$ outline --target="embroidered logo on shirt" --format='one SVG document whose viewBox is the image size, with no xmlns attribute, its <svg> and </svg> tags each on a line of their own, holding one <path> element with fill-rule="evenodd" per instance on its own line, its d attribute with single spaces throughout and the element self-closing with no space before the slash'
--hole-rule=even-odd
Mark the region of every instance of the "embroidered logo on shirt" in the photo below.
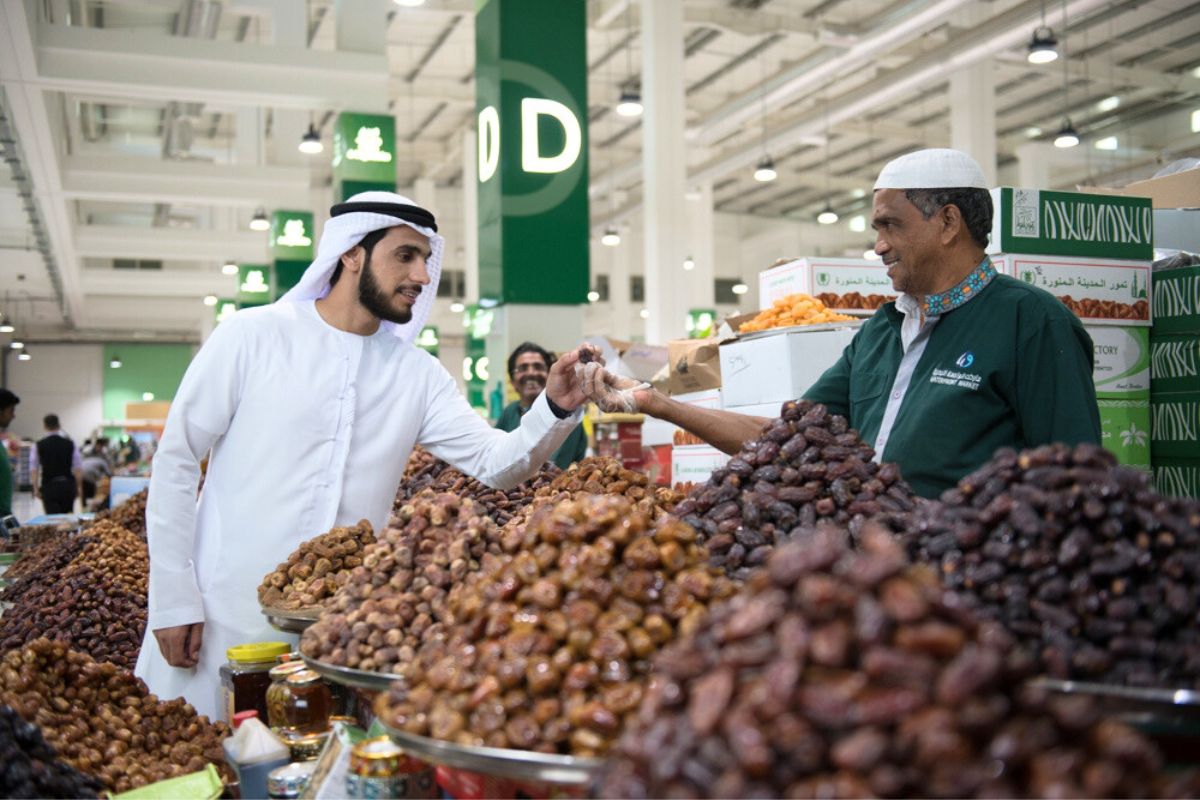
<svg viewBox="0 0 1200 800">
<path fill-rule="evenodd" d="M 985 257 L 979 266 L 959 284 L 946 292 L 926 296 L 924 309 L 927 316 L 935 316 L 951 311 L 967 302 L 986 287 L 998 274 L 988 257 Z"/>
<path fill-rule="evenodd" d="M 955 363 L 960 368 L 968 368 L 974 363 L 974 354 L 970 351 L 966 351 L 959 357 Z"/>
<path fill-rule="evenodd" d="M 974 373 L 961 372 L 942 369 L 933 369 L 929 383 L 950 386 L 955 386 L 973 391 L 978 390 L 982 382 L 982 375 Z"/>
</svg>

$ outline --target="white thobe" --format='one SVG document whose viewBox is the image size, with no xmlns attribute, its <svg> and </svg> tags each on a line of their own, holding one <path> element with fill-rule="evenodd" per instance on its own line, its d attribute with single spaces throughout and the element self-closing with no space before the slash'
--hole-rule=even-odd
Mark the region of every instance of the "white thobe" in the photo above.
<svg viewBox="0 0 1200 800">
<path fill-rule="evenodd" d="M 219 717 L 220 671 L 230 645 L 260 641 L 296 641 L 270 627 L 260 611 L 256 590 L 261 580 L 303 542 L 337 525 L 351 525 L 366 517 L 378 531 L 384 528 L 411 449 L 417 444 L 488 485 L 505 490 L 532 476 L 578 424 L 581 411 L 559 421 L 541 396 L 511 434 L 491 428 L 473 411 L 438 360 L 383 329 L 368 337 L 337 330 L 319 316 L 312 301 L 279 303 L 240 312 L 219 325 L 191 363 L 175 396 L 153 464 L 147 514 L 150 566 L 148 625 L 135 672 L 162 698 L 185 697 L 202 714 Z M 171 667 L 163 660 L 152 630 L 204 621 L 199 666 L 188 669 Z M 212 450 L 203 492 L 196 497 L 201 459 Z"/>
</svg>

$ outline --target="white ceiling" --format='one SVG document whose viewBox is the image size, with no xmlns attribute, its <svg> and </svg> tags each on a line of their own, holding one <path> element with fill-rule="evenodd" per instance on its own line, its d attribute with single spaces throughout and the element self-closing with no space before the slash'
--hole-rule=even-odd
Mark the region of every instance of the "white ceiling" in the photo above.
<svg viewBox="0 0 1200 800">
<path fill-rule="evenodd" d="M 199 303 L 204 293 L 228 294 L 230 281 L 218 269 L 225 259 L 263 260 L 266 238 L 245 228 L 256 207 L 320 207 L 328 203 L 329 156 L 304 157 L 295 147 L 309 121 L 318 124 L 327 147 L 335 111 L 380 103 L 397 117 L 399 184 L 431 179 L 440 205 L 453 217 L 461 214 L 462 134 L 474 122 L 474 0 L 428 0 L 422 9 L 389 5 L 385 78 L 375 57 L 336 51 L 336 10 L 331 0 L 6 0 L 0 7 L 0 74 L 4 120 L 16 139 L 2 143 L 11 168 L 29 176 L 52 265 L 45 264 L 13 174 L 0 168 L 0 310 L 43 338 L 150 336 L 195 338 L 211 312 Z M 915 146 L 949 143 L 949 74 L 967 63 L 989 62 L 995 75 L 999 174 L 1012 180 L 1018 147 L 1051 138 L 1066 112 L 1084 135 L 1083 146 L 1055 158 L 1052 184 L 1117 183 L 1152 173 L 1163 161 L 1200 153 L 1200 136 L 1190 130 L 1190 113 L 1200 106 L 1200 0 L 684 0 L 689 178 L 712 181 L 717 212 L 804 225 L 828 202 L 846 218 L 866 209 L 873 178 L 884 161 Z M 612 111 L 621 89 L 637 86 L 642 59 L 639 0 L 587 0 L 593 225 L 636 224 L 642 156 L 641 124 Z M 1043 10 L 1071 57 L 1051 66 L 1027 64 L 1024 47 Z M 761 185 L 750 177 L 765 144 L 781 172 L 778 181 Z M 113 258 L 163 260 L 162 272 L 133 274 L 111 268 Z M 844 249 L 860 249 L 869 236 L 840 228 Z M 1114 136 L 1117 150 L 1095 150 L 1095 140 Z M 1115 109 L 1097 105 L 1111 95 L 1120 99 Z"/>
</svg>

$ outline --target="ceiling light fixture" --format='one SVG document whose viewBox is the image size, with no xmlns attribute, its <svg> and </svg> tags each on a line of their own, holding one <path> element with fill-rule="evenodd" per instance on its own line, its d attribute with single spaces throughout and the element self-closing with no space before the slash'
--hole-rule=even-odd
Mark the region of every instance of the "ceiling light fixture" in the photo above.
<svg viewBox="0 0 1200 800">
<path fill-rule="evenodd" d="M 1119 142 L 1117 137 L 1113 136 L 1109 136 L 1095 141 L 1094 146 L 1096 150 L 1115 151 L 1119 148 Z"/>
<path fill-rule="evenodd" d="M 870 248 L 863 252 L 863 258 L 867 260 L 876 261 L 881 261 L 881 256 L 875 252 L 874 248 Z"/>
<path fill-rule="evenodd" d="M 227 275 L 236 275 L 239 271 L 238 265 L 233 260 L 227 260 L 222 266 L 222 274 Z"/>
<path fill-rule="evenodd" d="M 587 293 L 587 299 L 590 303 L 594 303 L 599 301 L 600 297 L 600 293 L 596 290 L 592 290 Z"/>
<path fill-rule="evenodd" d="M 219 299 L 214 295 L 206 295 L 203 299 L 203 303 L 205 306 L 212 307 L 216 305 Z"/>
<path fill-rule="evenodd" d="M 0 333 L 12 333 L 15 331 L 15 327 L 9 323 L 0 324 Z"/>
<path fill-rule="evenodd" d="M 650 313 L 648 309 L 644 308 L 640 310 L 639 315 L 643 320 L 650 318 Z"/>
<path fill-rule="evenodd" d="M 18 361 L 26 362 L 31 360 L 31 355 L 27 352 L 21 352 L 17 357 Z"/>
<path fill-rule="evenodd" d="M 22 341 L 14 341 L 10 344 L 10 348 L 14 350 L 20 350 L 24 349 L 25 345 Z"/>
<path fill-rule="evenodd" d="M 264 209 L 260 207 L 256 211 L 249 223 L 249 228 L 254 231 L 267 231 L 270 227 L 270 223 L 267 217 Z"/>
<path fill-rule="evenodd" d="M 616 112 L 620 115 L 626 117 L 635 117 L 639 116 L 643 113 L 644 109 L 641 99 L 640 93 L 634 90 L 626 89 L 621 92 L 618 103 L 616 107 Z"/>
<path fill-rule="evenodd" d="M 1096 107 L 1098 111 L 1107 112 L 1114 110 L 1120 106 L 1121 101 L 1118 96 L 1112 95 L 1114 96 L 1109 96 L 1097 102 Z"/>
<path fill-rule="evenodd" d="M 150 402 L 154 400 L 155 396 L 153 392 L 146 391 L 142 393 L 142 398 L 144 402 Z"/>
<path fill-rule="evenodd" d="M 426 0 L 392 0 L 395 4 L 402 7 L 413 8 L 423 6 Z"/>
<path fill-rule="evenodd" d="M 462 302 L 456 301 L 452 302 L 449 308 L 452 313 L 461 313 L 465 310 L 465 306 Z"/>
<path fill-rule="evenodd" d="M 749 287 L 744 282 L 740 281 L 731 287 L 732 293 L 739 296 L 748 293 Z"/>
<path fill-rule="evenodd" d="M 755 180 L 761 182 L 769 182 L 777 179 L 777 172 L 772 158 L 768 155 L 764 155 L 759 161 L 753 174 Z"/>
<path fill-rule="evenodd" d="M 689 271 L 694 269 L 696 265 L 695 261 L 690 255 L 684 258 L 683 265 L 684 271 Z"/>
<path fill-rule="evenodd" d="M 1043 135 L 1044 131 L 1040 127 L 1034 126 L 1030 126 L 1025 128 L 1024 134 L 1029 138 L 1037 138 Z"/>
<path fill-rule="evenodd" d="M 1027 59 L 1029 63 L 1039 65 L 1047 64 L 1056 60 L 1059 55 L 1057 48 L 1058 41 L 1053 31 L 1050 27 L 1043 25 L 1035 28 L 1030 44 L 1028 46 Z"/>
<path fill-rule="evenodd" d="M 1065 117 L 1063 124 L 1056 136 L 1054 140 L 1054 146 L 1061 149 L 1065 149 L 1077 146 L 1080 142 L 1080 138 L 1078 133 L 1070 121 L 1069 117 Z"/>
<path fill-rule="evenodd" d="M 298 147 L 299 151 L 306 154 L 319 154 L 324 150 L 320 135 L 312 122 L 302 137 Z"/>
<path fill-rule="evenodd" d="M 621 243 L 621 238 L 617 230 L 614 226 L 608 226 L 603 234 L 601 238 L 601 243 L 606 246 L 615 247 Z"/>
<path fill-rule="evenodd" d="M 114 355 L 109 364 L 110 368 L 114 369 L 118 369 L 122 367 L 123 363 L 118 355 Z"/>
<path fill-rule="evenodd" d="M 817 223 L 824 225 L 830 225 L 836 223 L 839 219 L 838 214 L 833 210 L 831 205 L 828 202 L 825 207 L 817 216 Z"/>
</svg>

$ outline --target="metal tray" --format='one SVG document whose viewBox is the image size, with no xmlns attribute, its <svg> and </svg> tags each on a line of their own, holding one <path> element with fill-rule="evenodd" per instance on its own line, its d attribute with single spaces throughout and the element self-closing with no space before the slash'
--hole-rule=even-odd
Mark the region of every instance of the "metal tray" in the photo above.
<svg viewBox="0 0 1200 800">
<path fill-rule="evenodd" d="M 281 609 L 261 606 L 260 610 L 272 626 L 284 632 L 301 633 L 317 621 L 323 609 Z"/>
<path fill-rule="evenodd" d="M 338 684 L 351 687 L 376 691 L 385 691 L 389 689 L 395 684 L 403 681 L 402 676 L 391 674 L 365 671 L 330 664 L 305 656 L 301 656 L 307 665 L 327 679 Z"/>
<path fill-rule="evenodd" d="M 1131 687 L 1118 685 L 1040 678 L 1030 681 L 1030 686 L 1056 693 L 1091 697 L 1097 701 L 1103 711 L 1131 724 L 1200 729 L 1200 691 L 1187 689 L 1170 689 Z"/>
<path fill-rule="evenodd" d="M 760 331 L 755 331 L 737 335 L 739 341 L 748 341 L 771 336 L 802 332 L 813 332 L 828 331 L 861 326 L 864 321 L 861 317 L 853 320 L 809 325 L 802 325 L 772 328 Z M 845 313 L 840 311 L 837 313 Z"/>
<path fill-rule="evenodd" d="M 410 755 L 430 763 L 512 780 L 540 782 L 564 785 L 585 785 L 591 783 L 598 774 L 604 762 L 600 760 L 503 748 L 468 746 L 437 740 L 396 729 L 379 720 L 394 741 Z"/>
</svg>

